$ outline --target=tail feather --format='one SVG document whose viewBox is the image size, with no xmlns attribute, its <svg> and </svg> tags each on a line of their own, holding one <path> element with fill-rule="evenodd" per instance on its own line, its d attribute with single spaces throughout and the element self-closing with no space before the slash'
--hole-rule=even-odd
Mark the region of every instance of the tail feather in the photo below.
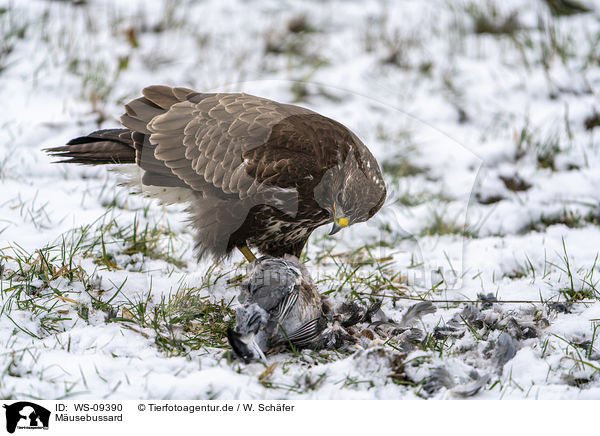
<svg viewBox="0 0 600 436">
<path fill-rule="evenodd" d="M 127 129 L 108 129 L 96 131 L 86 136 L 79 137 L 71 140 L 64 146 L 50 148 L 45 150 L 50 156 L 62 159 L 56 163 L 76 163 L 93 165 L 102 164 L 127 164 L 136 162 L 136 153 L 131 136 L 131 131 Z"/>
</svg>

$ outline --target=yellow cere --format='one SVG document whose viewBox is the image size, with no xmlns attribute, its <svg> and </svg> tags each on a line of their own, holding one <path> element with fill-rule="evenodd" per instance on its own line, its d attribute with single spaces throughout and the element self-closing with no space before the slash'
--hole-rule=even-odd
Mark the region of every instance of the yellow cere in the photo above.
<svg viewBox="0 0 600 436">
<path fill-rule="evenodd" d="M 341 226 L 342 227 L 346 227 L 348 225 L 349 221 L 347 217 L 342 217 L 337 220 L 337 224 Z"/>
</svg>

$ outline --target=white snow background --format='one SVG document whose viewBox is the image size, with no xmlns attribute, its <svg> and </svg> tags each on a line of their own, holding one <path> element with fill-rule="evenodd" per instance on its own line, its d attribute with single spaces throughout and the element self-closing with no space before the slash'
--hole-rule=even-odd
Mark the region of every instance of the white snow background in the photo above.
<svg viewBox="0 0 600 436">
<path fill-rule="evenodd" d="M 498 398 L 600 399 L 598 253 L 600 245 L 600 3 L 585 1 L 586 11 L 560 9 L 561 0 L 461 1 L 280 1 L 2 0 L 0 10 L 0 398 L 159 399 L 330 399 Z M 372 220 L 328 237 L 325 227 L 314 233 L 303 258 L 320 288 L 336 304 L 351 300 L 363 304 L 382 297 L 384 314 L 400 326 L 395 329 L 361 324 L 355 332 L 360 341 L 345 350 L 291 351 L 270 356 L 268 369 L 261 363 L 244 364 L 230 358 L 223 329 L 233 321 L 239 282 L 246 268 L 239 254 L 221 264 L 196 263 L 182 207 L 163 207 L 151 200 L 130 195 L 108 168 L 53 164 L 42 150 L 99 128 L 118 127 L 124 103 L 139 96 L 142 88 L 154 84 L 183 86 L 202 91 L 241 91 L 311 108 L 348 126 L 368 145 L 384 169 L 389 195 L 386 205 Z M 403 315 L 419 300 L 432 300 L 436 310 L 402 326 Z"/>
</svg>

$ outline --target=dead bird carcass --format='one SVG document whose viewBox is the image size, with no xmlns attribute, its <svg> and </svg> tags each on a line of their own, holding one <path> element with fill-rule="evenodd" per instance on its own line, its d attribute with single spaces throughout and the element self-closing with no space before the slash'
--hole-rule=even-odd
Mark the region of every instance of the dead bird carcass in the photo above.
<svg viewBox="0 0 600 436">
<path fill-rule="evenodd" d="M 235 355 L 247 362 L 256 359 L 266 360 L 265 354 L 287 348 L 336 349 L 345 347 L 358 341 L 350 327 L 363 322 L 370 322 L 376 312 L 385 317 L 381 309 L 381 300 L 365 307 L 353 302 L 345 302 L 335 312 L 326 296 L 319 293 L 307 269 L 295 256 L 286 255 L 282 258 L 264 256 L 251 263 L 247 279 L 241 284 L 241 293 L 237 300 L 242 304 L 237 310 L 236 327 L 227 331 L 228 339 Z"/>
<path fill-rule="evenodd" d="M 287 255 L 282 258 L 262 257 L 251 263 L 247 279 L 242 283 L 240 295 L 238 299 L 242 305 L 237 310 L 235 329 L 228 329 L 228 340 L 235 354 L 246 362 L 259 358 L 265 360 L 265 352 L 282 347 L 290 346 L 304 348 L 317 346 L 327 325 L 327 317 L 329 306 L 318 292 L 307 269 L 295 256 Z"/>
</svg>

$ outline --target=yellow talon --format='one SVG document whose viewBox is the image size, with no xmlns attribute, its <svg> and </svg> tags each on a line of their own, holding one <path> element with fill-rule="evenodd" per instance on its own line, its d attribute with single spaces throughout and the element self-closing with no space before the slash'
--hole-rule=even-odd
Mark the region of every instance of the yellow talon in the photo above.
<svg viewBox="0 0 600 436">
<path fill-rule="evenodd" d="M 240 250 L 240 251 L 248 261 L 249 262 L 251 263 L 256 260 L 256 257 L 255 256 L 249 248 L 249 247 L 245 245 L 237 248 Z"/>
</svg>

